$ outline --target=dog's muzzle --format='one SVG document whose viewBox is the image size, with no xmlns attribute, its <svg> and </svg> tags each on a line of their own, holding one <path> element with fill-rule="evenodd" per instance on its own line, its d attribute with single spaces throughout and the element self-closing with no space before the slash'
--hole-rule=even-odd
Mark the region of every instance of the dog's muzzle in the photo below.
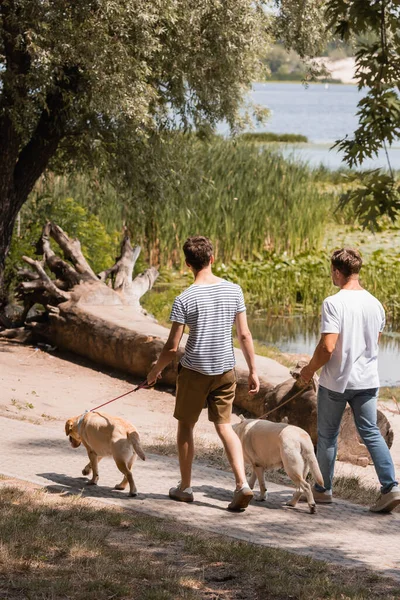
<svg viewBox="0 0 400 600">
<path fill-rule="evenodd" d="M 78 448 L 81 444 L 81 442 L 76 440 L 76 439 L 71 436 L 69 436 L 69 440 L 72 447 L 74 448 Z"/>
</svg>

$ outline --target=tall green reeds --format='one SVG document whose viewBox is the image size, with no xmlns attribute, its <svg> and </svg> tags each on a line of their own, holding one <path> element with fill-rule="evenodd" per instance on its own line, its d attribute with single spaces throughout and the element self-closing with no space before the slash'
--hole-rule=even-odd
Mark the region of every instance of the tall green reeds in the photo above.
<svg viewBox="0 0 400 600">
<path fill-rule="evenodd" d="M 56 205 L 69 197 L 97 217 L 111 235 L 124 224 L 128 226 L 133 241 L 142 245 L 144 259 L 154 264 L 183 267 L 181 247 L 189 235 L 202 234 L 211 238 L 215 245 L 216 258 L 220 261 L 253 260 L 266 251 L 292 255 L 318 248 L 334 206 L 334 193 L 323 191 L 311 170 L 305 165 L 285 159 L 276 151 L 241 140 L 227 140 L 214 136 L 209 141 L 201 141 L 196 136 L 174 133 L 163 138 L 159 172 L 152 171 L 140 173 L 132 189 L 116 189 L 107 182 L 99 183 L 94 175 L 78 175 L 67 177 L 50 176 L 38 185 L 31 201 L 35 204 L 35 212 L 44 204 L 50 218 L 57 214 Z M 73 222 L 73 215 L 69 215 L 69 222 Z"/>
<path fill-rule="evenodd" d="M 157 196 L 138 202 L 133 192 L 129 220 L 134 234 L 151 252 L 156 253 L 160 263 L 164 264 L 169 261 L 179 266 L 181 259 L 180 249 L 187 236 L 198 233 L 209 236 L 215 243 L 217 259 L 228 261 L 234 258 L 249 259 L 266 250 L 273 250 L 279 253 L 286 251 L 292 254 L 318 247 L 333 205 L 333 196 L 319 191 L 312 173 L 307 166 L 286 160 L 278 153 L 247 142 L 214 139 L 210 142 L 202 142 L 192 137 L 180 136 L 171 150 L 171 174 L 157 190 Z"/>
</svg>

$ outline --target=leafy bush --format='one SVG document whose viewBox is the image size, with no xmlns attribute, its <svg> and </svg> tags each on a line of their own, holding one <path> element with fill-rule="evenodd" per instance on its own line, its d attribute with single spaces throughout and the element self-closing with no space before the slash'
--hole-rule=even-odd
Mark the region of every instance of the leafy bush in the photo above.
<svg viewBox="0 0 400 600">
<path fill-rule="evenodd" d="M 41 234 L 43 226 L 48 220 L 56 222 L 71 238 L 78 238 L 81 243 L 82 251 L 96 273 L 114 264 L 120 240 L 120 234 L 116 231 L 108 232 L 98 217 L 90 212 L 71 197 L 43 194 L 36 192 L 24 206 L 20 214 L 20 221 L 14 232 L 11 248 L 6 265 L 6 280 L 9 285 L 15 282 L 16 269 L 24 264 L 21 257 L 25 255 L 38 259 L 35 253 L 35 246 Z M 52 247 L 61 256 L 58 246 L 55 242 Z"/>
</svg>

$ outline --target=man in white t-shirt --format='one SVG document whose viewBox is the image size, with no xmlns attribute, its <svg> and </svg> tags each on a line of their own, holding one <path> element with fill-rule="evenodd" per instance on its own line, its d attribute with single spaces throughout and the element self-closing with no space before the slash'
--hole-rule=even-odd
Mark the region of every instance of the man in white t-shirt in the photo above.
<svg viewBox="0 0 400 600">
<path fill-rule="evenodd" d="M 340 424 L 347 402 L 351 407 L 359 434 L 370 452 L 381 487 L 381 495 L 370 510 L 374 512 L 391 512 L 400 502 L 400 492 L 391 455 L 377 425 L 377 403 L 379 388 L 378 367 L 377 363 L 379 339 L 385 324 L 385 312 L 380 302 L 360 285 L 358 276 L 363 262 L 358 251 L 352 249 L 342 249 L 334 252 L 331 258 L 332 283 L 340 288 L 339 292 L 325 299 L 322 306 L 322 316 L 321 337 L 310 363 L 301 370 L 301 378 L 308 383 L 316 371 L 322 367 L 318 393 L 318 429 L 317 458 L 324 480 L 324 488 L 315 484 L 314 493 L 315 500 L 320 503 L 332 503 L 332 484 Z"/>
</svg>

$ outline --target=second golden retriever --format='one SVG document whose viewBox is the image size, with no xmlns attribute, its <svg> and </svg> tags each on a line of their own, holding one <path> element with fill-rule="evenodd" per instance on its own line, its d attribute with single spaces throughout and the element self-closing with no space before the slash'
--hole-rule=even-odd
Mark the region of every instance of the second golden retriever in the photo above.
<svg viewBox="0 0 400 600">
<path fill-rule="evenodd" d="M 123 479 L 114 489 L 123 490 L 129 483 L 129 496 L 137 496 L 137 491 L 131 471 L 136 455 L 145 461 L 145 455 L 140 443 L 139 435 L 135 427 L 130 423 L 121 418 L 112 416 L 102 412 L 88 412 L 76 417 L 68 419 L 65 425 L 65 432 L 68 437 L 73 448 L 79 447 L 82 443 L 86 448 L 90 462 L 83 469 L 82 474 L 86 476 L 92 472 L 92 478 L 88 483 L 95 486 L 99 480 L 98 463 L 104 456 L 112 456 L 118 468 L 123 475 Z"/>
<path fill-rule="evenodd" d="M 277 423 L 265 420 L 247 419 L 242 418 L 242 422 L 232 425 L 242 444 L 245 463 L 251 465 L 253 469 L 249 482 L 250 487 L 253 488 L 257 477 L 260 488 L 260 494 L 258 500 L 265 500 L 267 491 L 265 486 L 264 471 L 277 468 L 283 467 L 297 488 L 292 498 L 286 505 L 295 507 L 302 494 L 305 493 L 311 514 L 317 511 L 311 487 L 306 480 L 309 470 L 319 485 L 325 485 L 315 456 L 312 442 L 308 433 L 299 427 L 283 423 Z"/>
</svg>

